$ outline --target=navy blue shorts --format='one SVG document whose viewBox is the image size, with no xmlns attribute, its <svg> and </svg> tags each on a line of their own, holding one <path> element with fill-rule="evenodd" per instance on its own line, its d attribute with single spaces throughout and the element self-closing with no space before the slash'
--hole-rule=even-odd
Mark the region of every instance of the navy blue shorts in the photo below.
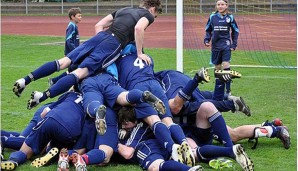
<svg viewBox="0 0 298 171">
<path fill-rule="evenodd" d="M 95 116 L 95 110 L 91 109 L 87 110 L 89 105 L 89 109 L 92 105 L 97 108 L 100 104 L 104 104 L 106 102 L 110 107 L 114 107 L 116 103 L 118 95 L 123 92 L 126 91 L 126 90 L 119 86 L 116 79 L 110 75 L 106 73 L 102 73 L 92 77 L 89 77 L 83 80 L 80 86 L 80 89 L 83 95 L 83 106 L 85 111 L 89 111 L 89 115 L 90 113 L 94 118 Z"/>
<path fill-rule="evenodd" d="M 51 146 L 54 147 L 54 146 L 58 148 L 72 148 L 72 147 L 76 141 L 76 137 L 72 137 L 70 133 L 57 121 L 54 119 L 50 117 L 46 117 L 37 124 L 32 130 L 25 140 L 25 142 L 28 146 L 32 148 L 33 151 L 36 155 L 41 153 L 43 149 L 47 146 L 47 145 L 51 140 Z"/>
<path fill-rule="evenodd" d="M 140 143 L 136 148 L 136 150 L 133 157 L 139 164 L 144 170 L 148 170 L 149 166 L 155 161 L 158 159 L 168 160 L 170 157 L 170 155 L 168 151 L 164 149 L 156 139 L 150 139 Z"/>
<path fill-rule="evenodd" d="M 88 68 L 89 73 L 89 77 L 101 71 L 116 60 L 119 56 L 121 49 L 121 44 L 116 37 L 115 37 L 111 34 L 104 31 L 102 31 L 85 42 L 70 52 L 67 56 L 72 62 L 72 65 L 78 65 L 78 68 Z"/>
<path fill-rule="evenodd" d="M 208 145 L 212 144 L 213 138 L 213 134 L 211 128 L 210 129 L 206 129 L 196 128 L 195 126 L 185 125 L 181 125 L 181 129 L 182 128 L 185 135 L 185 136 L 194 140 L 198 146 Z"/>
<path fill-rule="evenodd" d="M 221 51 L 212 51 L 211 54 L 211 60 L 212 64 L 217 65 L 221 64 L 223 62 L 230 62 L 231 60 L 231 50 L 223 50 Z"/>
</svg>

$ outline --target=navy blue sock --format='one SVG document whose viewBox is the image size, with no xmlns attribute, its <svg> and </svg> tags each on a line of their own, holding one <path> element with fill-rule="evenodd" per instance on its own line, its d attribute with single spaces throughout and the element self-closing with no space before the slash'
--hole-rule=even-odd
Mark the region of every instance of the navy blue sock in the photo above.
<svg viewBox="0 0 298 171">
<path fill-rule="evenodd" d="M 131 104 L 138 104 L 144 101 L 143 98 L 143 91 L 137 89 L 133 89 L 129 91 L 126 97 L 127 101 Z"/>
<path fill-rule="evenodd" d="M 43 98 L 45 97 L 45 93 L 47 97 L 45 99 L 48 97 L 52 98 L 57 96 L 68 91 L 73 85 L 77 85 L 79 80 L 77 76 L 74 74 L 68 74 L 68 75 L 62 78 L 56 82 L 53 86 L 49 88 L 48 93 L 49 91 L 49 95 L 48 96 L 47 92 L 48 91 L 44 92 L 44 96 L 40 99 L 40 101 L 44 101 Z"/>
<path fill-rule="evenodd" d="M 225 121 L 220 112 L 216 112 L 210 117 L 208 119 L 210 123 L 214 134 L 218 136 L 223 142 L 223 143 L 226 147 L 230 147 L 234 145 L 233 144 L 228 132 Z"/>
<path fill-rule="evenodd" d="M 189 100 L 190 99 L 193 92 L 198 86 L 198 82 L 196 82 L 193 80 L 189 80 L 185 87 L 180 90 L 179 91 L 178 93 L 179 97 L 180 97 L 185 100 Z"/>
<path fill-rule="evenodd" d="M 231 81 L 229 81 L 225 83 L 226 88 L 226 92 L 229 93 L 231 90 Z M 223 70 L 229 71 L 230 69 L 231 68 L 226 68 Z"/>
<path fill-rule="evenodd" d="M 87 114 L 92 118 L 96 118 L 96 112 L 101 104 L 99 101 L 93 101 L 89 103 L 85 110 L 86 110 Z"/>
<path fill-rule="evenodd" d="M 181 144 L 184 140 L 185 142 L 186 138 L 182 129 L 180 126 L 174 123 L 170 125 L 169 129 L 171 133 L 171 135 L 175 141 L 179 144 Z"/>
<path fill-rule="evenodd" d="M 234 155 L 232 147 L 224 147 L 212 145 L 204 145 L 204 146 L 197 148 L 196 152 L 199 159 L 201 159 L 205 160 L 209 158 L 226 157 L 234 158 Z"/>
<path fill-rule="evenodd" d="M 170 160 L 166 161 L 160 164 L 159 169 L 159 171 L 187 171 L 192 167 L 190 167 L 186 165 L 173 160 Z"/>
<path fill-rule="evenodd" d="M 11 137 L 1 136 L 1 141 L 4 148 L 9 148 L 14 150 L 18 150 L 20 149 L 22 145 L 25 140 L 25 137 Z"/>
<path fill-rule="evenodd" d="M 277 132 L 280 132 L 281 131 L 281 127 L 280 126 L 274 127 L 276 126 L 271 126 L 273 131 L 272 132 L 271 136 L 269 137 L 272 138 L 277 137 Z"/>
<path fill-rule="evenodd" d="M 151 128 L 153 131 L 156 138 L 163 147 L 171 154 L 172 152 L 172 147 L 174 144 L 174 142 L 171 136 L 171 134 L 169 130 L 165 124 L 159 121 L 153 124 Z"/>
<path fill-rule="evenodd" d="M 17 152 L 12 152 L 10 155 L 9 160 L 12 160 L 18 163 L 18 164 L 22 164 L 26 162 L 27 158 L 26 154 L 24 152 L 20 151 L 15 151 Z"/>
<path fill-rule="evenodd" d="M 83 158 L 87 166 L 88 165 L 93 165 L 102 163 L 106 157 L 106 155 L 104 151 L 100 149 L 94 149 L 90 151 L 86 154 L 82 155 Z"/>
<path fill-rule="evenodd" d="M 15 136 L 19 136 L 20 134 L 21 133 L 11 131 L 7 131 L 1 130 L 1 136 L 7 136 L 5 137 Z"/>
<path fill-rule="evenodd" d="M 29 76 L 24 77 L 25 81 L 25 85 L 29 84 L 32 81 L 37 80 L 44 77 L 48 76 L 54 73 L 55 72 L 60 70 L 60 67 L 58 61 L 50 61 L 52 62 L 48 62 L 44 64 L 29 74 L 27 75 Z"/>
<path fill-rule="evenodd" d="M 211 99 L 220 101 L 224 99 L 224 97 L 225 91 L 224 93 L 225 87 L 225 83 L 221 81 L 217 78 L 215 80 L 215 86 L 213 96 L 213 98 Z"/>
<path fill-rule="evenodd" d="M 58 80 L 67 75 L 67 72 L 63 72 L 63 73 L 56 77 L 52 78 L 52 81 L 54 85 Z"/>
</svg>

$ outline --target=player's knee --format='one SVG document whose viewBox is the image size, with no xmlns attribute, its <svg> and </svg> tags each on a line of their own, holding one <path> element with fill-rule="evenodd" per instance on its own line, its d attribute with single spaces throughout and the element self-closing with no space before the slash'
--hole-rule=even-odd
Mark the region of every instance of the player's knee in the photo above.
<svg viewBox="0 0 298 171">
<path fill-rule="evenodd" d="M 164 160 L 160 159 L 158 159 L 156 160 L 150 164 L 150 165 L 147 170 L 150 171 L 159 171 L 159 169 L 160 165 L 164 163 Z"/>
<path fill-rule="evenodd" d="M 112 150 L 114 149 L 109 146 L 105 145 L 100 145 L 99 148 L 100 150 L 104 151 L 105 155 L 105 158 L 103 163 L 107 164 L 107 162 L 108 164 L 110 160 L 114 151 Z"/>
<path fill-rule="evenodd" d="M 198 114 L 199 113 L 204 112 L 202 113 L 206 114 L 207 118 L 209 115 L 212 115 L 216 112 L 218 111 L 214 105 L 210 102 L 203 102 L 200 107 L 199 110 Z"/>
<path fill-rule="evenodd" d="M 57 64 L 59 64 L 58 67 L 59 65 L 59 70 L 62 70 L 69 67 L 71 63 L 71 60 L 67 57 L 63 57 L 65 58 L 60 58 L 62 59 L 57 60 Z"/>
</svg>

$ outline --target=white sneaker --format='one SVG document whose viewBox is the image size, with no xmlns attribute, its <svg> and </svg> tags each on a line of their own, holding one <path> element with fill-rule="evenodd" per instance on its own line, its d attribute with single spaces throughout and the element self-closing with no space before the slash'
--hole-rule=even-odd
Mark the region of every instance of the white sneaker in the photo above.
<svg viewBox="0 0 298 171">
<path fill-rule="evenodd" d="M 253 171 L 254 169 L 254 165 L 253 163 L 244 150 L 244 148 L 239 144 L 237 144 L 233 146 L 233 152 L 235 156 L 235 159 L 243 169 L 245 171 Z"/>
<path fill-rule="evenodd" d="M 69 171 L 69 159 L 68 150 L 66 148 L 62 148 L 60 151 L 58 163 L 58 166 L 57 171 Z"/>
<path fill-rule="evenodd" d="M 76 171 L 87 171 L 86 165 L 84 160 L 83 160 L 82 156 L 76 153 L 73 153 L 72 156 L 72 161 L 76 169 Z"/>
<path fill-rule="evenodd" d="M 31 98 L 32 99 L 28 100 L 27 109 L 32 109 L 32 108 L 37 106 L 40 102 L 39 103 L 40 98 L 44 95 L 43 94 L 42 92 L 35 91 L 31 93 Z"/>
<path fill-rule="evenodd" d="M 25 80 L 26 79 L 22 78 L 18 80 L 17 80 L 14 85 L 13 88 L 13 92 L 14 92 L 16 96 L 20 97 L 21 95 L 21 94 L 25 88 L 26 84 L 25 86 Z"/>
<path fill-rule="evenodd" d="M 172 152 L 171 156 L 173 160 L 178 162 L 180 163 L 184 163 L 184 160 L 183 159 L 181 146 L 177 144 L 174 144 L 172 147 Z"/>
<path fill-rule="evenodd" d="M 196 166 L 194 166 L 187 171 L 203 171 L 204 170 L 202 166 L 198 165 Z"/>
</svg>

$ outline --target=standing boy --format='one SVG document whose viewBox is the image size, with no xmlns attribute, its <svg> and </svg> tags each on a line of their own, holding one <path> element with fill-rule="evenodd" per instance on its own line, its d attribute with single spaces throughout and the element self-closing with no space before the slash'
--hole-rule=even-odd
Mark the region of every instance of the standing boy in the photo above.
<svg viewBox="0 0 298 171">
<path fill-rule="evenodd" d="M 205 29 L 206 33 L 205 35 L 204 42 L 205 46 L 210 47 L 210 40 L 212 39 L 211 61 L 215 66 L 215 73 L 222 69 L 225 71 L 219 71 L 222 72 L 232 73 L 235 72 L 230 70 L 231 52 L 235 50 L 237 46 L 237 42 L 239 33 L 238 27 L 233 15 L 228 11 L 228 0 L 216 0 L 216 11 L 210 15 Z M 231 95 L 231 90 L 230 86 L 231 82 L 229 81 L 225 83 L 216 78 L 215 89 L 215 93 L 219 89 L 224 89 L 226 85 L 226 92 Z M 224 96 L 219 95 L 219 97 L 213 97 L 213 99 L 218 100 L 223 100 L 219 98 Z M 241 77 L 241 74 L 238 75 Z"/>
</svg>

